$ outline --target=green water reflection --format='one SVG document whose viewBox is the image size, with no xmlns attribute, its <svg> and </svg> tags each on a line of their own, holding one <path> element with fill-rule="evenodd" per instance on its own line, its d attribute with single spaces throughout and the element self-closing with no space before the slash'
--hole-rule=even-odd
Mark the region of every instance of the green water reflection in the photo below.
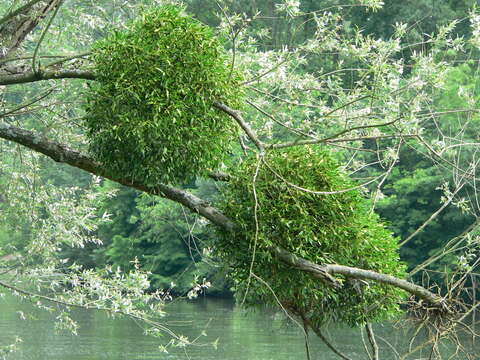
<svg viewBox="0 0 480 360">
<path fill-rule="evenodd" d="M 18 336 L 24 339 L 19 351 L 7 358 L 12 360 L 103 359 L 197 359 L 208 360 L 212 359 L 233 360 L 269 360 L 306 359 L 304 340 L 300 328 L 294 324 L 286 322 L 282 314 L 269 311 L 246 312 L 235 307 L 230 300 L 200 299 L 194 302 L 177 301 L 169 305 L 166 310 L 170 314 L 165 320 L 173 330 L 193 338 L 201 334 L 204 328 L 209 336 L 199 339 L 203 344 L 219 339 L 217 351 L 211 346 L 194 346 L 187 349 L 174 349 L 168 354 L 159 353 L 158 347 L 163 341 L 144 336 L 141 327 L 132 320 L 124 319 L 112 319 L 100 312 L 77 310 L 73 317 L 81 324 L 77 336 L 65 333 L 55 334 L 53 316 L 47 313 L 33 308 L 29 303 L 10 296 L 6 296 L 0 300 L 0 345 L 10 344 Z M 367 359 L 358 330 L 339 328 L 332 328 L 329 335 L 336 339 L 339 348 L 353 359 Z M 392 331 L 391 326 L 376 326 L 376 333 L 394 346 L 404 348 L 407 335 L 404 331 Z M 312 335 L 310 343 L 312 359 L 339 359 L 316 338 Z M 382 359 L 396 359 L 389 346 L 379 340 L 382 350 Z M 31 321 L 23 321 L 19 319 L 20 312 L 33 315 L 37 320 Z M 411 359 L 423 358 L 420 353 Z"/>
</svg>

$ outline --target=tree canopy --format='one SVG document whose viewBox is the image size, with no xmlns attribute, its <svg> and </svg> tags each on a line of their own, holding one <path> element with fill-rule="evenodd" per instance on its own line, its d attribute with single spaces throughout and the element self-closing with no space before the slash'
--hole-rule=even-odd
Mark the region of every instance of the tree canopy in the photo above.
<svg viewBox="0 0 480 360">
<path fill-rule="evenodd" d="M 380 355 L 370 323 L 409 313 L 431 336 L 416 349 L 401 349 L 407 357 L 426 347 L 440 359 L 442 341 L 454 341 L 460 357 L 469 355 L 457 329 L 475 332 L 468 320 L 478 304 L 475 281 L 478 262 L 477 123 L 477 76 L 480 17 L 469 1 L 444 1 L 434 10 L 425 0 L 402 7 L 399 3 L 370 0 L 339 2 L 292 1 L 238 2 L 225 1 L 97 1 L 27 0 L 0 5 L 0 132 L 2 156 L 0 174 L 0 247 L 1 287 L 60 313 L 61 326 L 77 330 L 67 312 L 73 307 L 93 308 L 132 317 L 148 325 L 150 335 L 168 334 L 172 345 L 184 346 L 192 342 L 162 325 L 163 305 L 171 298 L 166 285 L 177 274 L 189 274 L 193 282 L 182 280 L 179 292 L 191 297 L 210 286 L 210 281 L 225 268 L 240 304 L 273 305 L 302 320 L 305 333 L 311 328 L 340 358 L 348 359 L 321 332 L 331 319 L 366 328 L 374 360 Z M 214 271 L 204 265 L 215 263 Z"/>
</svg>

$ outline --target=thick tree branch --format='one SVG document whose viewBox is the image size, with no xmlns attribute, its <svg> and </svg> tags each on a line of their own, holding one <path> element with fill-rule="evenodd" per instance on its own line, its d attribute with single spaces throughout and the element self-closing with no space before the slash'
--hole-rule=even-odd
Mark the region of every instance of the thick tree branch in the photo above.
<svg viewBox="0 0 480 360">
<path fill-rule="evenodd" d="M 50 140 L 43 136 L 34 132 L 16 127 L 6 123 L 0 123 L 0 138 L 15 142 L 47 156 L 57 162 L 68 164 L 96 175 L 104 177 L 123 185 L 156 195 L 162 196 L 166 198 L 181 204 L 211 221 L 214 224 L 229 230 L 233 229 L 234 225 L 231 221 L 217 210 L 211 206 L 205 201 L 183 190 L 161 184 L 154 187 L 148 187 L 140 181 L 135 181 L 114 177 L 106 174 L 101 165 L 88 156 L 78 151 L 71 149 L 67 146 Z"/>
<path fill-rule="evenodd" d="M 96 175 L 105 177 L 111 180 L 130 187 L 175 201 L 206 218 L 216 225 L 230 231 L 235 228 L 235 224 L 223 214 L 203 200 L 183 190 L 160 184 L 155 187 L 147 187 L 142 182 L 113 177 L 105 173 L 101 164 L 81 152 L 71 149 L 67 146 L 50 140 L 42 135 L 4 123 L 0 122 L 0 138 L 15 142 L 47 156 L 57 162 L 68 164 Z M 432 304 L 448 310 L 447 306 L 442 298 L 422 287 L 401 279 L 371 271 L 345 266 L 333 264 L 318 265 L 297 256 L 279 247 L 273 247 L 269 249 L 282 261 L 301 271 L 308 272 L 329 285 L 340 288 L 342 284 L 331 275 L 337 274 L 352 278 L 376 281 L 402 289 Z"/>
<path fill-rule="evenodd" d="M 0 75 L 0 85 L 9 85 L 16 84 L 29 83 L 33 82 L 54 79 L 65 79 L 63 78 L 94 80 L 95 76 L 93 72 L 89 71 L 75 70 L 56 70 L 54 71 L 49 71 L 27 72 L 18 74 L 4 75 Z"/>
</svg>

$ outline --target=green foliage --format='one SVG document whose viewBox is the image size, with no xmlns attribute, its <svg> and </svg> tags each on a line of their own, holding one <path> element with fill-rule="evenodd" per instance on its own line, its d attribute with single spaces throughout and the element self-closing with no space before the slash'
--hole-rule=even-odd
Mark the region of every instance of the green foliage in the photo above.
<svg viewBox="0 0 480 360">
<path fill-rule="evenodd" d="M 185 295 L 193 286 L 195 279 L 212 278 L 214 269 L 203 261 L 204 242 L 206 238 L 206 227 L 196 220 L 195 215 L 187 213 L 179 206 L 158 197 L 146 194 L 141 194 L 131 189 L 119 186 L 110 182 L 105 182 L 103 188 L 108 191 L 111 187 L 118 190 L 116 196 L 105 200 L 100 213 L 108 213 L 111 221 L 103 224 L 99 227 L 98 236 L 104 245 L 94 253 L 97 266 L 111 264 L 114 268 L 119 267 L 124 271 L 131 271 L 134 267 L 134 260 L 138 259 L 142 269 L 149 272 L 150 285 L 152 289 L 170 289 L 175 295 Z M 204 185 L 200 190 L 204 197 L 207 190 Z M 217 287 L 214 291 L 226 291 Z M 78 257 L 74 260 L 78 263 Z"/>
<path fill-rule="evenodd" d="M 391 230 L 404 240 L 415 231 L 441 207 L 448 197 L 443 188 L 445 184 L 449 184 L 448 188 L 452 191 L 462 180 L 455 179 L 449 169 L 424 155 L 424 148 L 414 141 L 408 141 L 409 147 L 400 152 L 400 162 L 392 171 L 382 190 L 385 197 L 378 202 L 377 210 L 381 217 L 388 220 Z M 475 148 L 470 146 L 458 147 L 459 142 L 474 144 L 478 136 L 479 118 L 475 111 L 464 111 L 478 108 L 480 101 L 478 94 L 480 87 L 476 65 L 469 63 L 463 63 L 448 70 L 441 90 L 434 94 L 435 108 L 441 110 L 436 123 L 426 124 L 422 135 L 431 141 L 435 150 L 459 168 L 468 168 L 469 164 L 475 157 Z M 441 252 L 447 242 L 460 234 L 474 221 L 478 208 L 474 202 L 469 203 L 469 211 L 460 205 L 463 199 L 475 199 L 476 190 L 467 185 L 457 194 L 455 200 L 429 223 L 427 227 L 401 248 L 401 257 L 412 269 L 433 255 Z M 432 269 L 443 271 L 452 264 L 451 258 L 445 257 L 433 264 Z M 376 176 L 385 170 L 371 167 L 367 176 Z M 371 157 L 368 161 L 373 161 Z"/>
<path fill-rule="evenodd" d="M 112 33 L 109 37 L 95 44 L 93 53 L 98 81 L 92 86 L 88 96 L 88 107 L 85 122 L 90 143 L 90 150 L 111 174 L 126 177 L 139 178 L 153 186 L 159 182 L 174 183 L 186 182 L 216 166 L 225 158 L 236 129 L 234 122 L 223 113 L 211 106 L 216 100 L 238 108 L 242 93 L 239 83 L 241 78 L 237 71 L 231 69 L 221 42 L 210 28 L 183 14 L 181 9 L 173 6 L 163 6 L 146 12 L 125 30 Z"/>
<path fill-rule="evenodd" d="M 337 164 L 326 151 L 310 148 L 300 147 L 268 153 L 264 163 L 259 163 L 254 159 L 247 160 L 238 168 L 233 179 L 224 191 L 225 201 L 221 204 L 222 210 L 240 226 L 234 234 L 220 233 L 217 245 L 218 254 L 232 267 L 231 276 L 236 284 L 236 289 L 240 297 L 246 296 L 246 303 L 252 305 L 263 303 L 278 305 L 277 300 L 294 313 L 301 314 L 317 326 L 333 320 L 354 326 L 369 321 L 378 321 L 395 315 L 398 311 L 398 304 L 403 296 L 402 292 L 387 285 L 370 283 L 359 291 L 350 279 L 339 279 L 345 283 L 341 290 L 335 290 L 322 284 L 319 280 L 299 271 L 294 271 L 274 258 L 268 250 L 270 246 L 278 245 L 317 264 L 334 263 L 376 271 L 401 278 L 405 276 L 405 266 L 399 261 L 397 241 L 370 210 L 368 201 L 356 190 L 326 195 L 313 194 L 293 188 L 286 181 L 302 187 L 319 191 L 332 191 L 350 188 L 355 185 L 339 169 Z M 254 279 L 249 280 L 251 265 L 253 273 L 269 284 L 270 289 Z M 255 219 L 255 198 L 252 194 L 254 186 L 256 191 L 258 228 Z M 258 176 L 252 181 L 258 165 Z"/>
</svg>

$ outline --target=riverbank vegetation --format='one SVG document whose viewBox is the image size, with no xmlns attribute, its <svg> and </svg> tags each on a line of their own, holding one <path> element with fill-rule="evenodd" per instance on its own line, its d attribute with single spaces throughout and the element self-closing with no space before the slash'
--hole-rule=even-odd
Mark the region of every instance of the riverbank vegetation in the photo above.
<svg viewBox="0 0 480 360">
<path fill-rule="evenodd" d="M 477 191 L 478 139 L 478 71 L 480 19 L 472 1 L 417 1 L 413 3 L 389 1 L 263 1 L 91 1 L 33 0 L 0 4 L 0 157 L 0 266 L 3 274 L 0 286 L 57 313 L 60 328 L 77 329 L 67 312 L 74 307 L 96 308 L 142 320 L 149 335 L 169 335 L 168 345 L 184 346 L 192 342 L 162 325 L 163 304 L 173 296 L 196 297 L 199 293 L 234 294 L 241 305 L 273 304 L 301 322 L 306 334 L 311 329 L 341 358 L 346 358 L 322 332 L 322 326 L 333 320 L 365 328 L 371 346 L 370 359 L 382 358 L 370 322 L 390 319 L 408 309 L 432 335 L 418 347 L 398 350 L 402 359 L 426 348 L 439 359 L 441 341 L 456 343 L 459 359 L 471 356 L 457 336 L 459 326 L 475 338 L 475 310 L 478 303 L 477 289 L 479 200 Z"/>
</svg>

